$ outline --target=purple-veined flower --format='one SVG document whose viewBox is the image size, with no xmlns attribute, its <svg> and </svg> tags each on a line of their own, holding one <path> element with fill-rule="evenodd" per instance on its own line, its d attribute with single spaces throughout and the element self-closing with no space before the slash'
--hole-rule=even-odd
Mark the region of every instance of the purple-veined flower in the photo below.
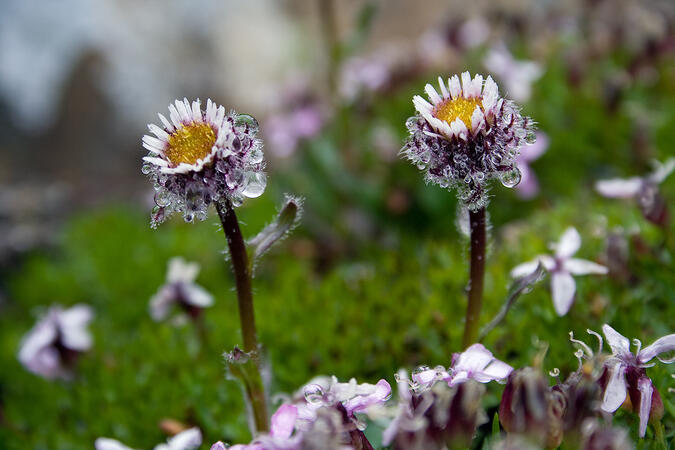
<svg viewBox="0 0 675 450">
<path fill-rule="evenodd" d="M 155 446 L 153 450 L 191 450 L 196 449 L 202 444 L 202 436 L 201 431 L 196 426 L 183 431 L 168 439 L 166 443 L 162 443 Z M 114 439 L 108 438 L 98 438 L 95 442 L 95 449 L 98 450 L 134 450 L 133 449 Z"/>
<path fill-rule="evenodd" d="M 199 99 L 190 103 L 185 99 L 169 106 L 170 120 L 159 114 L 162 125 L 148 124 L 149 130 L 155 136 L 145 135 L 142 140 L 143 145 L 150 153 L 143 158 L 144 164 L 142 170 L 154 182 L 156 207 L 153 211 L 152 224 L 154 228 L 173 212 L 182 213 L 185 220 L 190 222 L 196 217 L 203 221 L 207 216 L 207 208 L 212 203 L 229 201 L 236 206 L 242 203 L 244 197 L 253 198 L 260 196 L 266 187 L 262 147 L 261 141 L 257 138 L 258 124 L 252 116 L 240 115 L 233 112 L 226 114 L 225 108 L 207 99 L 206 111 L 202 111 Z"/>
<path fill-rule="evenodd" d="M 79 354 L 90 349 L 92 345 L 92 337 L 87 327 L 93 316 L 93 311 L 89 306 L 80 304 L 67 309 L 57 306 L 52 306 L 44 317 L 43 316 L 22 340 L 18 355 L 19 361 L 30 371 L 47 379 L 62 378 L 68 378 L 71 374 L 72 367 Z"/>
<path fill-rule="evenodd" d="M 656 358 L 665 363 L 673 363 L 675 359 L 662 359 L 658 356 L 675 350 L 675 334 L 671 334 L 658 339 L 649 346 L 642 348 L 641 342 L 636 339 L 632 340 L 637 349 L 634 353 L 630 351 L 630 341 L 606 323 L 602 328 L 607 342 L 612 350 L 612 355 L 605 362 L 608 378 L 601 407 L 605 412 L 613 413 L 621 406 L 629 395 L 633 406 L 638 412 L 640 420 L 639 429 L 640 438 L 644 436 L 651 413 L 663 414 L 663 406 L 660 396 L 647 374 L 645 369 L 654 365 L 651 361 Z"/>
<path fill-rule="evenodd" d="M 549 138 L 544 132 L 536 132 L 537 139 L 534 143 L 525 145 L 520 149 L 520 153 L 516 159 L 518 168 L 521 173 L 521 181 L 516 187 L 516 192 L 518 196 L 524 199 L 532 199 L 539 191 L 539 184 L 537 178 L 529 164 L 540 157 L 548 148 L 549 144 Z"/>
<path fill-rule="evenodd" d="M 534 142 L 533 123 L 530 118 L 521 115 L 518 107 L 511 101 L 500 97 L 497 85 L 489 75 L 485 81 L 482 75 L 477 75 L 472 79 L 469 72 L 463 72 L 460 77 L 456 75 L 445 81 L 439 77 L 440 95 L 430 83 L 426 85 L 425 90 L 431 103 L 416 94 L 412 100 L 419 115 L 408 119 L 406 125 L 410 133 L 401 153 L 424 172 L 426 181 L 444 188 L 457 188 L 459 199 L 471 210 L 479 209 L 487 205 L 487 181 L 497 177 L 506 187 L 513 187 L 520 182 L 521 175 L 516 166 L 516 157 L 521 146 L 528 142 Z"/>
<path fill-rule="evenodd" d="M 535 260 L 518 265 L 511 272 L 511 277 L 520 278 L 534 272 L 539 264 L 541 263 L 551 275 L 551 290 L 555 311 L 560 316 L 566 315 L 573 303 L 576 290 L 576 285 L 573 275 L 599 274 L 606 274 L 608 271 L 606 267 L 591 261 L 571 257 L 579 250 L 581 243 L 581 238 L 578 232 L 574 227 L 570 227 L 563 234 L 557 244 L 553 244 L 554 255 L 540 255 Z"/>
<path fill-rule="evenodd" d="M 382 444 L 386 446 L 394 443 L 393 448 L 420 450 L 430 448 L 465 448 L 469 445 L 477 427 L 487 419 L 481 405 L 481 400 L 485 387 L 473 380 L 451 386 L 444 382 L 429 381 L 422 386 L 419 382 L 411 381 L 403 369 L 396 374 L 399 396 L 399 402 L 393 419 L 384 431 L 382 437 Z"/>
<path fill-rule="evenodd" d="M 663 163 L 654 160 L 654 169 L 650 174 L 640 177 L 637 176 L 623 179 L 621 178 L 607 179 L 596 182 L 595 187 L 596 191 L 602 195 L 609 198 L 628 198 L 635 199 L 640 207 L 644 216 L 652 222 L 661 225 L 665 223 L 667 216 L 667 206 L 665 200 L 661 197 L 658 187 L 675 169 L 675 158 L 670 158 Z"/>
<path fill-rule="evenodd" d="M 504 83 L 507 94 L 516 101 L 521 102 L 526 102 L 531 97 L 532 84 L 541 77 L 543 72 L 541 66 L 537 63 L 533 61 L 522 60 L 522 61 L 515 60 L 505 45 L 501 43 L 491 49 L 486 55 L 483 61 L 484 66 L 489 72 L 494 73 L 499 80 Z"/>
<path fill-rule="evenodd" d="M 451 387 L 471 379 L 480 383 L 505 380 L 513 370 L 511 366 L 495 358 L 492 353 L 481 344 L 477 343 L 470 346 L 463 353 L 454 353 L 451 367 L 447 370 L 441 366 L 431 369 L 425 366 L 415 370 L 412 375 L 412 380 L 418 388 L 427 388 L 437 381 L 442 380 L 447 382 Z"/>
<path fill-rule="evenodd" d="M 193 316 L 198 315 L 202 309 L 209 307 L 213 305 L 213 296 L 194 282 L 200 270 L 199 264 L 194 262 L 190 263 L 179 257 L 175 257 L 169 260 L 166 282 L 150 300 L 150 313 L 152 318 L 157 321 L 165 319 L 168 315 L 172 306 L 177 305 Z"/>
</svg>

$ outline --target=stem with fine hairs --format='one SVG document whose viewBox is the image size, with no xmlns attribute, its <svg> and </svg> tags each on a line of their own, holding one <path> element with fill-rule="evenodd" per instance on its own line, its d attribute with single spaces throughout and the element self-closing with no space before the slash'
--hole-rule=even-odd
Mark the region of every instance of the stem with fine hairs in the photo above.
<svg viewBox="0 0 675 450">
<path fill-rule="evenodd" d="M 462 347 L 465 349 L 477 341 L 479 320 L 481 311 L 484 281 L 486 245 L 486 211 L 484 207 L 474 211 L 469 210 L 470 226 L 470 274 L 468 290 L 468 298 Z"/>
</svg>

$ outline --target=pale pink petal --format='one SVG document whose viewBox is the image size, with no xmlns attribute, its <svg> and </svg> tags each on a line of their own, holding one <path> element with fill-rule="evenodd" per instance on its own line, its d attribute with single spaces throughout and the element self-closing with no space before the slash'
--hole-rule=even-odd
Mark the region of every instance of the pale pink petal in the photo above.
<svg viewBox="0 0 675 450">
<path fill-rule="evenodd" d="M 435 369 L 431 369 L 414 372 L 412 374 L 412 380 L 416 383 L 422 385 L 426 385 L 432 382 L 436 379 L 437 373 Z"/>
<path fill-rule="evenodd" d="M 675 351 L 675 334 L 671 334 L 666 336 L 665 336 L 658 339 L 653 343 L 639 352 L 638 357 L 638 364 L 644 364 L 660 354 Z M 675 361 L 675 359 L 661 360 L 667 363 L 671 363 Z"/>
<path fill-rule="evenodd" d="M 535 160 L 541 156 L 548 149 L 549 145 L 549 138 L 545 133 L 541 132 L 537 132 L 535 142 L 531 144 L 527 144 L 521 147 L 519 156 L 518 157 L 519 160 L 524 160 L 529 162 Z"/>
<path fill-rule="evenodd" d="M 467 348 L 465 351 L 459 354 L 454 363 L 452 369 L 455 371 L 482 371 L 494 358 L 491 352 L 485 348 L 482 344 L 476 343 Z"/>
<path fill-rule="evenodd" d="M 653 387 L 651 380 L 645 376 L 642 376 L 638 381 L 638 389 L 640 392 L 639 419 L 640 419 L 639 430 L 639 435 L 642 439 L 645 435 L 647 426 L 649 419 L 652 401 Z"/>
<path fill-rule="evenodd" d="M 439 75 L 438 80 L 440 89 L 444 99 L 446 99 L 450 98 L 450 95 L 446 86 L 442 78 Z"/>
<path fill-rule="evenodd" d="M 621 362 L 617 362 L 608 368 L 610 372 L 610 378 L 604 393 L 601 407 L 603 411 L 610 413 L 614 412 L 622 405 L 626 398 L 627 393 L 625 375 L 626 368 Z"/>
<path fill-rule="evenodd" d="M 572 305 L 574 298 L 576 287 L 573 277 L 568 272 L 554 272 L 551 276 L 551 287 L 554 307 L 556 312 L 559 316 L 563 316 L 567 314 Z"/>
<path fill-rule="evenodd" d="M 184 298 L 185 302 L 189 304 L 200 308 L 204 308 L 212 306 L 214 302 L 213 296 L 201 287 L 195 284 L 183 284 L 182 288 L 185 296 Z"/>
<path fill-rule="evenodd" d="M 363 411 L 372 405 L 382 403 L 388 399 L 391 393 L 391 387 L 387 381 L 382 378 L 376 385 L 372 386 L 371 393 L 364 395 L 358 395 L 351 399 L 342 403 L 348 413 L 359 412 Z"/>
<path fill-rule="evenodd" d="M 581 245 L 581 237 L 578 232 L 574 227 L 569 227 L 564 232 L 556 246 L 556 256 L 560 258 L 568 258 L 578 251 Z"/>
<path fill-rule="evenodd" d="M 630 340 L 619 333 L 606 323 L 602 326 L 603 333 L 605 336 L 607 342 L 610 346 L 614 355 L 621 357 L 628 355 L 630 355 Z"/>
<path fill-rule="evenodd" d="M 228 450 L 228 446 L 227 448 L 222 441 L 219 441 L 215 443 L 210 447 L 210 450 Z M 237 445 L 229 447 L 230 450 L 237 450 L 237 448 L 242 449 L 240 448 L 245 448 L 245 446 L 240 445 Z"/>
<path fill-rule="evenodd" d="M 425 99 L 418 95 L 413 96 L 413 103 L 417 111 L 422 114 L 426 113 L 427 114 L 431 114 L 431 113 L 433 109 L 433 105 L 426 101 Z"/>
<path fill-rule="evenodd" d="M 517 195 L 523 199 L 532 199 L 539 191 L 539 184 L 532 170 L 525 161 L 521 160 L 516 163 L 521 173 L 521 180 L 515 187 Z"/>
<path fill-rule="evenodd" d="M 633 178 L 621 179 L 612 179 L 602 180 L 595 183 L 595 188 L 598 193 L 605 197 L 612 198 L 631 198 L 637 196 L 643 185 L 643 180 L 639 177 L 631 177 Z"/>
<path fill-rule="evenodd" d="M 283 404 L 278 409 L 271 417 L 271 426 L 270 435 L 277 438 L 286 439 L 290 437 L 294 429 L 296 420 L 298 417 L 298 409 L 296 406 L 289 404 Z"/>
<path fill-rule="evenodd" d="M 655 164 L 655 169 L 648 177 L 649 181 L 653 183 L 658 184 L 662 183 L 675 169 L 675 158 L 672 157 L 663 163 L 656 161 Z"/>
<path fill-rule="evenodd" d="M 461 73 L 462 89 L 464 99 L 469 97 L 468 93 L 471 91 L 472 81 L 470 74 L 468 71 Z"/>
<path fill-rule="evenodd" d="M 608 273 L 608 269 L 604 266 L 591 261 L 581 259 L 571 258 L 572 259 L 565 260 L 563 264 L 563 268 L 569 272 L 574 275 L 599 274 L 603 275 Z"/>
</svg>

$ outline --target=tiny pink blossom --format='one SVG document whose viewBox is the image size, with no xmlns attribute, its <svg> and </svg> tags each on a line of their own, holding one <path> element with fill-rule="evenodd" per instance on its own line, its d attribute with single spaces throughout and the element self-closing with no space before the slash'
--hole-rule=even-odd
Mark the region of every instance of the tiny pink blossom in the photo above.
<svg viewBox="0 0 675 450">
<path fill-rule="evenodd" d="M 194 315 L 203 309 L 213 305 L 213 296 L 200 286 L 194 283 L 200 269 L 199 264 L 186 262 L 183 258 L 175 257 L 169 261 L 166 282 L 150 300 L 150 313 L 152 318 L 156 321 L 165 320 L 170 312 L 172 306 L 176 305 L 181 307 L 188 312 Z"/>
<path fill-rule="evenodd" d="M 653 365 L 650 361 L 656 358 L 665 363 L 673 363 L 675 359 L 658 359 L 659 354 L 675 351 L 675 334 L 671 334 L 658 339 L 651 345 L 643 349 L 639 340 L 632 340 L 636 348 L 635 354 L 630 351 L 630 341 L 606 323 L 602 329 L 606 339 L 612 351 L 612 356 L 606 360 L 605 366 L 608 370 L 608 380 L 603 397 L 601 409 L 610 413 L 616 411 L 624 402 L 629 392 L 632 399 L 639 398 L 639 408 L 638 412 L 640 419 L 639 431 L 640 437 L 644 437 L 651 410 L 655 402 L 661 402 L 660 397 L 644 369 Z"/>
<path fill-rule="evenodd" d="M 47 379 L 62 378 L 68 378 L 70 374 L 71 364 L 77 355 L 90 349 L 92 345 L 92 338 L 87 328 L 88 324 L 93 318 L 93 311 L 88 305 L 76 305 L 68 309 L 64 309 L 59 306 L 52 306 L 47 313 L 31 330 L 23 339 L 19 350 L 18 359 L 28 370 Z"/>
<path fill-rule="evenodd" d="M 511 272 L 511 277 L 520 278 L 532 274 L 541 263 L 551 275 L 551 289 L 554 307 L 559 316 L 565 316 L 573 304 L 576 289 L 576 285 L 572 275 L 605 274 L 609 271 L 605 266 L 587 260 L 572 258 L 581 246 L 581 238 L 578 232 L 574 227 L 570 227 L 563 234 L 558 243 L 553 245 L 554 255 L 539 255 L 536 259 L 516 266 Z"/>
<path fill-rule="evenodd" d="M 512 55 L 504 44 L 500 43 L 491 49 L 484 58 L 483 63 L 486 69 L 497 77 L 502 82 L 505 87 L 506 94 L 517 102 L 525 102 L 531 97 L 532 84 L 541 77 L 543 71 L 540 65 L 533 61 L 522 60 L 522 61 L 515 60 Z"/>
</svg>

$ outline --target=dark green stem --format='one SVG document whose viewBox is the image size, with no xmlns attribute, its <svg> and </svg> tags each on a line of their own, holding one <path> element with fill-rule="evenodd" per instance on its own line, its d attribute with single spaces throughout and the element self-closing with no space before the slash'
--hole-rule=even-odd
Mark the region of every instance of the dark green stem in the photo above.
<svg viewBox="0 0 675 450">
<path fill-rule="evenodd" d="M 266 400 L 258 363 L 259 359 L 259 348 L 257 337 L 253 304 L 251 268 L 246 247 L 233 206 L 227 200 L 224 205 L 217 204 L 217 210 L 226 236 L 235 277 L 240 321 L 243 339 L 243 345 L 244 351 L 252 355 L 255 361 L 256 369 L 251 379 L 246 382 L 245 389 L 252 411 L 256 429 L 253 434 L 269 431 Z"/>
<path fill-rule="evenodd" d="M 486 211 L 484 207 L 477 210 L 469 212 L 470 224 L 470 276 L 468 288 L 468 299 L 462 347 L 465 349 L 477 341 L 479 320 L 482 305 L 485 265 L 486 239 Z"/>
</svg>

